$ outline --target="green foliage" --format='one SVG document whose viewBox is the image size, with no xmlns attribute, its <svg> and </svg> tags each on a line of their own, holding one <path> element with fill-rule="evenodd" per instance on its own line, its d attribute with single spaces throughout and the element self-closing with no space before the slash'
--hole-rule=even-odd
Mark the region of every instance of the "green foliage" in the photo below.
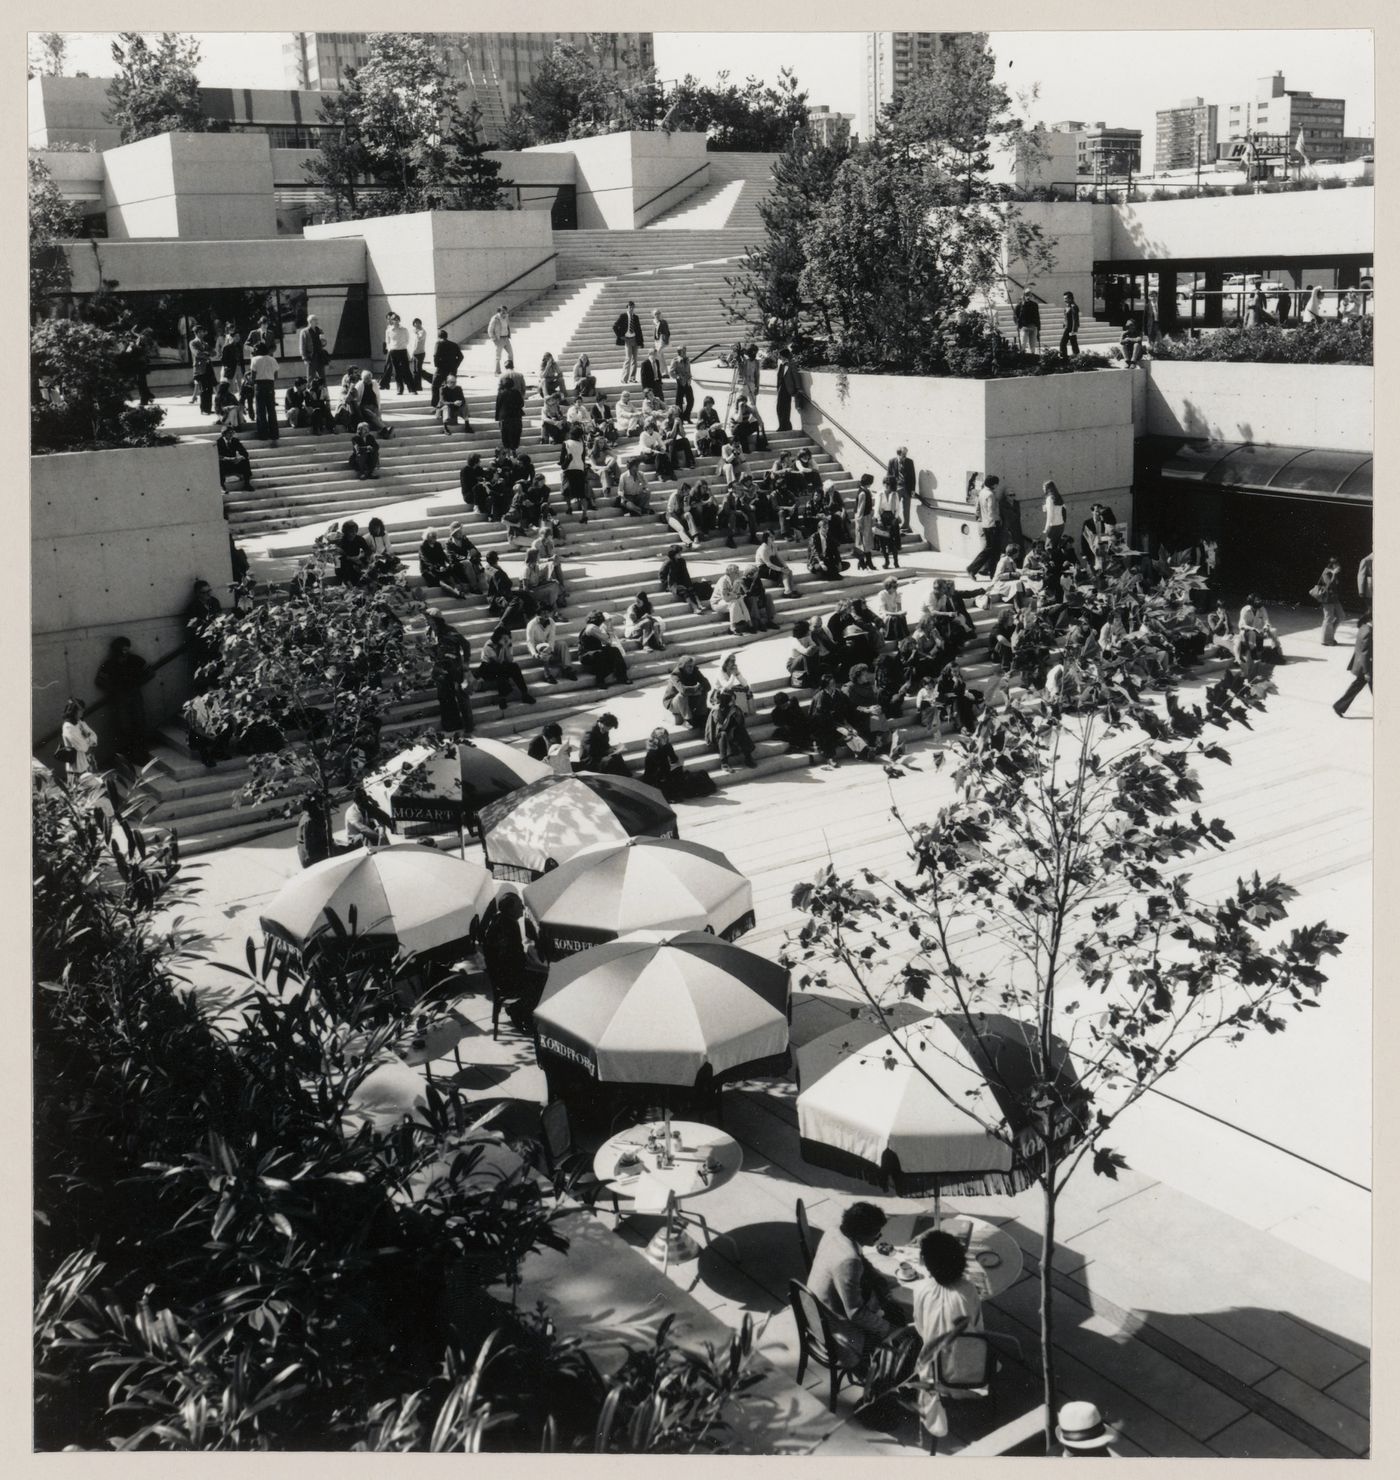
<svg viewBox="0 0 1400 1480">
<path fill-rule="evenodd" d="M 1271 325 L 1213 331 L 1196 338 L 1163 337 L 1153 348 L 1153 357 L 1166 360 L 1254 362 L 1261 363 L 1371 365 L 1373 361 L 1374 318 L 1354 317 L 1335 320 L 1322 320 L 1287 328 Z"/>
<path fill-rule="evenodd" d="M 45 319 L 32 326 L 30 344 L 30 373 L 51 398 L 31 406 L 31 445 L 34 452 L 47 452 L 157 445 L 173 440 L 156 432 L 164 417 L 164 407 L 137 408 L 126 404 L 134 389 L 131 377 L 120 361 L 123 338 L 94 324 L 68 319 Z"/>
<path fill-rule="evenodd" d="M 425 37 L 415 33 L 372 33 L 368 58 L 359 69 L 346 69 L 340 89 L 323 98 L 321 145 L 304 167 L 308 180 L 320 189 L 322 209 L 335 221 L 440 209 L 494 210 L 504 207 L 499 162 L 487 159 L 479 135 L 479 111 L 461 109 L 458 87 Z"/>
<path fill-rule="evenodd" d="M 742 87 L 730 81 L 728 72 L 721 72 L 713 87 L 687 74 L 667 97 L 666 127 L 671 130 L 707 133 L 709 150 L 764 152 L 784 150 L 792 143 L 795 135 L 807 129 L 807 92 L 800 88 L 793 71 L 781 67 L 776 87 L 749 76 Z"/>
<path fill-rule="evenodd" d="M 226 613 L 209 623 L 208 638 L 219 654 L 207 677 L 215 681 L 207 697 L 213 724 L 237 736 L 270 728 L 282 738 L 273 748 L 249 757 L 250 778 L 239 795 L 247 803 L 282 797 L 290 799 L 308 791 L 327 809 L 369 769 L 419 737 L 408 733 L 389 740 L 380 735 L 387 707 L 430 685 L 432 648 L 419 621 L 424 605 L 398 580 L 386 580 L 371 588 L 316 582 L 293 588 L 284 599 Z"/>
<path fill-rule="evenodd" d="M 118 71 L 108 88 L 109 121 L 119 128 L 123 144 L 170 132 L 211 132 L 211 123 L 200 108 L 196 70 L 200 57 L 199 45 L 191 38 L 175 32 L 161 32 L 154 45 L 140 32 L 120 32 L 110 51 Z"/>
<path fill-rule="evenodd" d="M 957 33 L 885 109 L 877 133 L 881 146 L 908 157 L 914 155 L 950 184 L 949 200 L 965 204 L 990 198 L 991 145 L 998 140 L 1012 140 L 1022 129 L 1021 121 L 1012 115 L 1012 98 L 995 78 L 996 55 L 973 33 Z"/>
<path fill-rule="evenodd" d="M 736 275 L 725 280 L 735 296 L 725 304 L 729 317 L 777 343 L 788 342 L 801 352 L 825 341 L 826 326 L 818 310 L 804 304 L 800 279 L 806 263 L 807 242 L 818 213 L 831 194 L 836 175 L 850 152 L 848 139 L 826 146 L 805 129 L 799 130 L 773 164 L 773 190 L 757 207 L 766 227 L 763 243 L 749 246 Z"/>
<path fill-rule="evenodd" d="M 29 52 L 29 76 L 63 76 L 67 53 L 67 39 L 63 32 L 41 32 L 31 36 Z"/>
<path fill-rule="evenodd" d="M 560 41 L 542 61 L 502 134 L 501 147 L 511 149 L 630 130 L 653 130 L 664 110 L 664 97 L 653 68 L 642 66 L 634 53 L 618 50 L 618 36 L 610 33 L 590 33 L 582 46 Z M 620 60 L 620 71 L 603 63 Z"/>
<path fill-rule="evenodd" d="M 452 1082 L 425 1081 L 426 1108 L 394 1127 L 363 1122 L 354 1112 L 358 1086 L 415 1031 L 389 991 L 393 963 L 357 963 L 353 953 L 306 975 L 249 941 L 246 970 L 231 971 L 228 991 L 186 986 L 196 943 L 159 924 L 186 896 L 172 845 L 154 845 L 138 826 L 146 803 L 109 786 L 90 807 L 51 785 L 34 798 L 34 1073 L 35 1443 L 40 1450 L 574 1450 L 701 1452 L 723 1447 L 729 1408 L 751 1388 L 752 1331 L 747 1324 L 722 1355 L 679 1350 L 666 1323 L 651 1346 L 625 1353 L 620 1372 L 606 1384 L 577 1340 L 561 1339 L 542 1309 L 524 1313 L 506 1302 L 529 1251 L 567 1248 L 562 1208 L 547 1181 L 528 1170 L 485 1173 L 470 1108 Z"/>
<path fill-rule="evenodd" d="M 45 164 L 31 152 L 28 162 L 29 282 L 31 315 L 42 313 L 49 298 L 67 292 L 71 284 L 71 272 L 67 257 L 60 244 L 79 235 L 82 225 L 81 213 L 62 193 Z"/>
</svg>

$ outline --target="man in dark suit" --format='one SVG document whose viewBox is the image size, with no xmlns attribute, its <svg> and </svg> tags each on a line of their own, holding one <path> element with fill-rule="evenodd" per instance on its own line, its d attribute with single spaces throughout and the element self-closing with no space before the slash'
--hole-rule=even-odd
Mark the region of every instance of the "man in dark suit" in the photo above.
<svg viewBox="0 0 1400 1480">
<path fill-rule="evenodd" d="M 1075 301 L 1073 293 L 1066 291 L 1063 296 L 1064 302 L 1064 313 L 1063 328 L 1059 348 L 1061 358 L 1067 357 L 1071 350 L 1077 357 L 1079 353 L 1078 332 L 1080 324 L 1080 310 Z"/>
<path fill-rule="evenodd" d="M 1363 687 L 1372 688 L 1373 630 L 1371 611 L 1367 610 L 1361 617 L 1359 621 L 1353 654 L 1347 666 L 1353 677 L 1349 687 L 1333 707 L 1338 716 L 1345 716 L 1347 709 Z"/>
<path fill-rule="evenodd" d="M 440 403 L 441 387 L 449 376 L 455 375 L 463 360 L 463 352 L 458 344 L 450 338 L 446 329 L 440 329 L 433 353 L 434 372 L 431 384 L 431 404 L 435 409 Z"/>
<path fill-rule="evenodd" d="M 902 507 L 902 525 L 904 533 L 912 533 L 910 519 L 912 498 L 917 486 L 917 471 L 913 460 L 909 457 L 907 446 L 900 446 L 896 453 L 896 467 L 898 483 L 898 490 Z"/>
<path fill-rule="evenodd" d="M 638 352 L 643 342 L 642 326 L 633 301 L 629 300 L 625 312 L 619 315 L 613 327 L 617 344 L 625 348 L 625 358 L 621 377 L 624 383 L 636 381 L 638 376 Z"/>
<path fill-rule="evenodd" d="M 792 431 L 790 415 L 793 400 L 800 392 L 800 383 L 791 348 L 784 346 L 779 351 L 775 377 L 777 394 L 777 429 L 783 431 Z"/>
</svg>

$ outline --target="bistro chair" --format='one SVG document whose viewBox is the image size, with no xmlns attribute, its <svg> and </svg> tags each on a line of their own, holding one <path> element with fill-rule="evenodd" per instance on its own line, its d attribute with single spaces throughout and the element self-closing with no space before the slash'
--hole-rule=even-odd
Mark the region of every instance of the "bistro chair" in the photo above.
<svg viewBox="0 0 1400 1480">
<path fill-rule="evenodd" d="M 594 1209 L 599 1195 L 607 1197 L 616 1216 L 621 1217 L 620 1200 L 610 1184 L 597 1178 L 592 1169 L 592 1160 L 586 1152 L 575 1147 L 567 1107 L 563 1101 L 555 1101 L 545 1107 L 540 1116 L 540 1134 L 548 1169 L 555 1182 L 556 1190 L 576 1196 L 587 1208 Z"/>
<path fill-rule="evenodd" d="M 954 1403 L 970 1400 L 988 1403 L 994 1422 L 997 1409 L 997 1378 L 1002 1366 L 999 1346 L 1014 1346 L 1019 1356 L 1021 1349 L 1015 1338 L 985 1331 L 954 1330 L 945 1336 L 935 1357 L 934 1374 L 939 1393 L 944 1399 Z M 924 1437 L 930 1452 L 936 1449 L 936 1440 Z"/>
<path fill-rule="evenodd" d="M 810 1272 L 814 1258 L 816 1240 L 808 1218 L 804 1202 L 800 1198 L 795 1201 L 795 1218 L 798 1243 L 804 1275 Z"/>
<path fill-rule="evenodd" d="M 789 1284 L 789 1302 L 794 1314 L 799 1344 L 799 1363 L 796 1375 L 797 1384 L 801 1385 L 809 1360 L 828 1370 L 830 1378 L 829 1409 L 834 1412 L 839 1391 L 843 1383 L 862 1384 L 865 1379 L 867 1363 L 864 1357 L 854 1362 L 843 1358 L 832 1334 L 835 1315 L 801 1282 L 793 1279 Z"/>
</svg>

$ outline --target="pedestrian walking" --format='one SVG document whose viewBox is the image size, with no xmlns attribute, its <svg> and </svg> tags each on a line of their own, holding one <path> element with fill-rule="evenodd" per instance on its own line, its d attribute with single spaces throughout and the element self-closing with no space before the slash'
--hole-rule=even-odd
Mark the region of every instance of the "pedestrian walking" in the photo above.
<svg viewBox="0 0 1400 1480">
<path fill-rule="evenodd" d="M 503 359 L 513 359 L 513 348 L 511 337 L 510 313 L 507 305 L 503 303 L 489 321 L 487 331 L 495 350 L 495 361 L 494 374 L 500 374 Z"/>
<path fill-rule="evenodd" d="M 1066 507 L 1062 496 L 1053 480 L 1046 480 L 1043 485 L 1044 501 L 1043 505 L 1044 521 L 1043 537 L 1052 551 L 1058 544 L 1065 531 L 1066 523 Z"/>
<path fill-rule="evenodd" d="M 414 317 L 410 334 L 410 384 L 414 394 L 422 391 L 423 370 L 427 352 L 427 336 L 422 320 Z"/>
<path fill-rule="evenodd" d="M 409 354 L 411 336 L 407 327 L 403 325 L 398 314 L 391 312 L 386 317 L 386 325 L 384 334 L 385 366 L 380 379 L 380 388 L 386 391 L 392 378 L 399 396 L 405 394 L 411 382 L 412 376 Z"/>
<path fill-rule="evenodd" d="M 978 517 L 981 545 L 977 554 L 967 568 L 967 575 L 975 577 L 994 568 L 1000 551 L 1001 519 L 997 489 L 1000 481 L 996 476 L 988 475 L 983 480 L 977 495 Z"/>
<path fill-rule="evenodd" d="M 192 368 L 192 377 L 201 413 L 209 416 L 212 412 L 212 398 L 216 383 L 212 354 L 209 345 L 202 332 L 197 328 L 189 343 Z"/>
<path fill-rule="evenodd" d="M 626 309 L 614 322 L 613 329 L 617 345 L 624 348 L 624 360 L 621 376 L 623 383 L 636 381 L 638 377 L 638 354 L 643 342 L 643 329 L 634 301 L 629 300 Z"/>
<path fill-rule="evenodd" d="M 1321 643 L 1328 646 L 1337 645 L 1335 633 L 1339 623 L 1345 615 L 1339 593 L 1341 568 L 1340 561 L 1334 556 L 1330 556 L 1317 582 L 1309 593 L 1322 609 L 1322 620 Z"/>
<path fill-rule="evenodd" d="M 1035 296 L 1024 292 L 1014 309 L 1014 320 L 1017 330 L 1018 346 L 1024 353 L 1040 354 L 1040 330 L 1041 326 L 1038 303 Z"/>
<path fill-rule="evenodd" d="M 1066 291 L 1063 296 L 1064 306 L 1064 317 L 1059 352 L 1062 358 L 1068 357 L 1071 350 L 1076 357 L 1079 353 L 1078 332 L 1080 325 L 1080 309 L 1076 303 L 1072 292 Z"/>
<path fill-rule="evenodd" d="M 1347 666 L 1352 675 L 1352 680 L 1344 694 L 1333 705 L 1334 710 L 1340 717 L 1344 715 L 1363 687 L 1370 689 L 1372 685 L 1373 639 L 1372 614 L 1368 609 L 1359 619 L 1353 654 Z"/>
<path fill-rule="evenodd" d="M 279 441 L 278 410 L 276 400 L 277 362 L 263 342 L 257 346 L 249 368 L 253 380 L 255 415 L 255 437 L 274 443 Z"/>
</svg>

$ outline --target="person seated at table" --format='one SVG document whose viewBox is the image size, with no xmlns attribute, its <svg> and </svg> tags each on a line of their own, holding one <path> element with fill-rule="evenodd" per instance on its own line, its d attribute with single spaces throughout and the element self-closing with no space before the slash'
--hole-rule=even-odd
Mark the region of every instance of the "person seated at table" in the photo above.
<svg viewBox="0 0 1400 1480">
<path fill-rule="evenodd" d="M 960 1240 L 949 1233 L 934 1229 L 920 1239 L 920 1257 L 929 1276 L 913 1286 L 913 1322 L 922 1343 L 915 1374 L 921 1381 L 918 1400 L 920 1423 L 927 1440 L 934 1442 L 948 1433 L 947 1412 L 937 1382 L 938 1373 L 953 1381 L 975 1382 L 984 1371 L 984 1354 L 980 1343 L 946 1343 L 951 1332 L 982 1330 L 981 1294 L 968 1275 L 967 1255 Z"/>
<path fill-rule="evenodd" d="M 826 1230 L 819 1242 L 806 1283 L 812 1294 L 833 1312 L 832 1337 L 842 1364 L 861 1366 L 873 1348 L 895 1328 L 884 1303 L 885 1282 L 871 1267 L 861 1251 L 879 1240 L 888 1218 L 883 1210 L 870 1202 L 856 1201 L 844 1210 L 838 1228 Z"/>
</svg>

